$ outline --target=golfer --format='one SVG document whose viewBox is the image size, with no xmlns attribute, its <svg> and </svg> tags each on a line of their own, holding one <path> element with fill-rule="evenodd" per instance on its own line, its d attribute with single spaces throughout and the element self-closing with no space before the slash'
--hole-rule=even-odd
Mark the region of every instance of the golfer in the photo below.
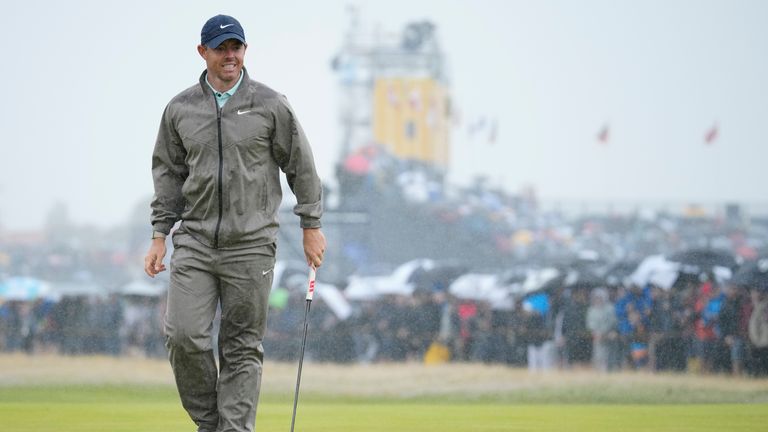
<svg viewBox="0 0 768 432">
<path fill-rule="evenodd" d="M 172 256 L 165 327 L 166 345 L 182 404 L 201 432 L 253 431 L 262 371 L 263 352 L 262 343 L 266 328 L 268 300 L 273 274 L 278 226 L 276 215 L 281 201 L 279 170 L 283 171 L 298 203 L 294 208 L 303 229 L 303 245 L 308 265 L 320 267 L 326 243 L 320 228 L 322 192 L 310 147 L 293 111 L 284 96 L 250 78 L 243 64 L 247 46 L 243 28 L 234 17 L 218 15 L 205 22 L 197 50 L 207 65 L 198 83 L 175 96 L 166 107 L 162 117 L 152 159 L 152 172 L 155 192 L 151 205 L 152 241 L 145 260 L 145 272 L 152 277 L 165 270 L 163 259 L 166 253 L 165 238 L 176 223 L 181 222 L 172 237 L 174 252 Z M 219 339 L 219 366 L 217 370 L 211 343 L 212 322 L 219 302 L 222 312 Z"/>
</svg>

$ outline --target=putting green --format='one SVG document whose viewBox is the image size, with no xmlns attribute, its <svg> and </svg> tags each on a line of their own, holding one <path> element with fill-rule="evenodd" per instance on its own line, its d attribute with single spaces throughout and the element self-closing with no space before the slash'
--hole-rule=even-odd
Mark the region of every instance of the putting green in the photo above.
<svg viewBox="0 0 768 432">
<path fill-rule="evenodd" d="M 588 405 L 556 404 L 534 405 L 491 402 L 452 402 L 443 400 L 410 402 L 406 400 L 327 399 L 312 396 L 301 400 L 296 425 L 296 432 L 397 432 L 570 431 L 762 431 L 768 422 L 768 405 L 764 404 Z M 129 432 L 192 432 L 195 428 L 181 408 L 173 388 L 168 386 L 116 386 L 0 387 L 0 429 L 17 432 L 77 432 L 90 431 Z M 257 431 L 286 431 L 290 429 L 291 399 L 266 397 L 260 405 L 257 420 Z"/>
</svg>

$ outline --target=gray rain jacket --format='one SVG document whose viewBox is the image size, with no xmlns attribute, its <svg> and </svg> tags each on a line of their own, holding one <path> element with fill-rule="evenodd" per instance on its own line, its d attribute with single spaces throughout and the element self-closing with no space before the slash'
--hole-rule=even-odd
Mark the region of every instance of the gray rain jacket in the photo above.
<svg viewBox="0 0 768 432">
<path fill-rule="evenodd" d="M 285 172 L 288 183 L 298 200 L 294 209 L 303 228 L 319 228 L 322 211 L 322 187 L 315 168 L 310 146 L 285 96 L 251 79 L 243 68 L 243 80 L 235 93 L 220 110 L 214 94 L 205 81 L 205 71 L 201 76 L 198 84 L 182 92 L 171 100 L 163 114 L 152 158 L 152 170 L 155 192 L 151 205 L 152 211 L 151 222 L 154 230 L 167 234 L 178 220 L 182 221 L 181 228 L 208 247 L 229 249 L 270 244 L 276 241 L 278 226 L 277 213 L 282 197 L 278 168 Z"/>
</svg>

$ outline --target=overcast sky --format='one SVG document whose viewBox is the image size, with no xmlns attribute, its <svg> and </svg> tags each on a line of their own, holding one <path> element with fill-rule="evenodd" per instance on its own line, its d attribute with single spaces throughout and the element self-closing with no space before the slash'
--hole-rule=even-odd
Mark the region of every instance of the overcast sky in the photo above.
<svg viewBox="0 0 768 432">
<path fill-rule="evenodd" d="M 768 1 L 689 0 L 643 1 L 519 1 L 397 0 L 356 2 L 338 0 L 230 1 L 226 2 L 158 1 L 105 2 L 32 0 L 6 3 L 0 16 L 0 37 L 5 46 L 0 76 L 7 89 L 6 100 L 0 106 L 0 228 L 37 229 L 54 202 L 66 203 L 73 221 L 107 227 L 123 223 L 139 200 L 152 194 L 150 158 L 162 109 L 173 96 L 196 81 L 204 66 L 196 51 L 201 25 L 217 12 L 233 15 L 244 25 L 249 46 L 245 63 L 253 77 L 288 95 L 312 143 L 321 177 L 330 180 L 339 154 L 336 79 L 328 64 L 342 43 L 348 20 L 345 4 L 360 4 L 363 22 L 394 32 L 410 20 L 432 20 L 448 60 L 452 95 L 463 122 L 453 130 L 450 182 L 464 185 L 476 174 L 486 174 L 492 182 L 514 191 L 531 184 L 544 199 L 592 200 L 767 203 L 764 187 L 768 182 L 768 33 Z M 493 144 L 482 134 L 468 135 L 467 124 L 484 117 L 498 121 L 498 134 Z M 704 136 L 716 123 L 719 137 L 710 145 L 705 145 Z M 601 145 L 596 137 L 605 124 L 609 125 L 609 143 Z"/>
</svg>

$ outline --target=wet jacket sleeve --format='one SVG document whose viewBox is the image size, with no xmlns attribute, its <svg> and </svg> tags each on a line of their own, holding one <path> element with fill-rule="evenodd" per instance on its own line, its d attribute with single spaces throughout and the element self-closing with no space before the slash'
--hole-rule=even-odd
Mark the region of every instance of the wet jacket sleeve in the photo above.
<svg viewBox="0 0 768 432">
<path fill-rule="evenodd" d="M 294 208 L 294 213 L 300 217 L 301 228 L 318 228 L 322 226 L 320 220 L 323 211 L 322 204 L 322 185 L 315 168 L 312 152 L 307 139 L 292 109 L 284 96 L 280 96 L 274 113 L 275 123 L 272 140 L 272 150 L 273 156 L 286 176 L 288 184 L 297 199 L 297 204 Z"/>
<path fill-rule="evenodd" d="M 182 194 L 182 187 L 189 173 L 188 168 L 185 162 L 186 153 L 181 140 L 174 126 L 171 114 L 171 106 L 169 105 L 163 114 L 152 158 L 152 173 L 154 185 L 154 194 L 151 204 L 151 222 L 154 231 L 168 234 L 175 223 L 180 220 L 184 209 L 184 200 Z"/>
</svg>

